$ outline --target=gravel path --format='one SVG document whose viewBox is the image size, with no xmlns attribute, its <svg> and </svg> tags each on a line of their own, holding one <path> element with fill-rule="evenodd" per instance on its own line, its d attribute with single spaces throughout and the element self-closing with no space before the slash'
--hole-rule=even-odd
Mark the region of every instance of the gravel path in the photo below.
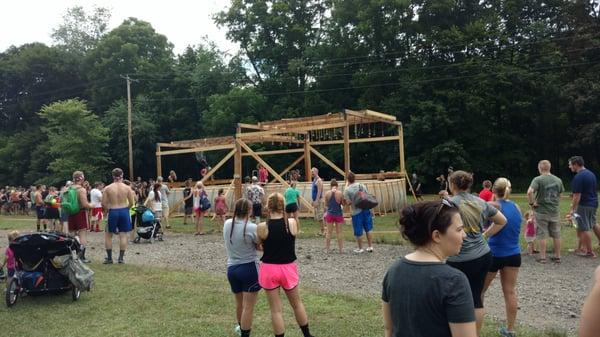
<svg viewBox="0 0 600 337">
<path fill-rule="evenodd" d="M 532 257 L 524 256 L 518 282 L 519 305 L 518 322 L 540 330 L 552 329 L 567 330 L 571 336 L 576 332 L 581 306 L 592 284 L 593 270 L 599 264 L 597 260 L 579 258 L 570 254 L 563 257 L 563 264 L 538 264 Z M 379 299 L 382 278 L 387 268 L 394 260 L 410 251 L 407 247 L 388 245 L 376 245 L 374 253 L 353 254 L 354 242 L 345 242 L 344 254 L 325 254 L 323 239 L 304 239 L 297 241 L 297 254 L 301 281 L 322 290 L 372 296 Z M 226 255 L 221 235 L 216 234 L 197 237 L 187 234 L 170 234 L 165 235 L 165 241 L 152 244 L 144 243 L 129 246 L 125 262 L 142 265 L 163 266 L 171 268 L 209 272 L 225 275 Z M 491 316 L 501 319 L 504 317 L 504 304 L 499 279 L 496 278 L 486 296 L 486 307 Z M 95 262 L 100 262 L 104 257 L 103 234 L 94 232 L 90 237 L 88 256 Z M 6 231 L 0 231 L 0 242 L 6 242 Z"/>
</svg>

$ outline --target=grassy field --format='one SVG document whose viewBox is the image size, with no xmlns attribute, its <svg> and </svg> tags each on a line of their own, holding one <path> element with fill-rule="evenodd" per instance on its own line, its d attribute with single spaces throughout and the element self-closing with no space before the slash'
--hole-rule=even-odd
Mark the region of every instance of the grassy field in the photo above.
<svg viewBox="0 0 600 337">
<path fill-rule="evenodd" d="M 168 270 L 130 265 L 110 265 L 91 264 L 92 269 L 96 272 L 96 287 L 90 292 L 83 293 L 79 301 L 72 302 L 70 294 L 21 298 L 11 310 L 0 304 L 0 324 L 3 328 L 2 336 L 76 336 L 85 337 L 100 336 L 104 337 L 115 336 L 131 337 L 138 336 L 236 336 L 233 332 L 235 306 L 224 275 Z M 308 313 L 312 333 L 317 337 L 352 336 L 361 337 L 382 336 L 383 324 L 380 312 L 380 300 L 374 297 L 359 297 L 319 291 L 302 286 L 301 294 Z M 265 296 L 261 294 L 254 314 L 253 336 L 271 336 L 269 311 Z M 301 337 L 288 304 L 284 308 L 286 327 L 286 336 Z M 559 332 L 537 332 L 520 329 L 519 337 L 557 337 L 567 335 Z M 497 336 L 495 323 L 489 321 L 485 326 L 483 336 Z"/>
<path fill-rule="evenodd" d="M 225 275 L 161 269 L 130 265 L 109 265 L 91 264 L 96 273 L 96 286 L 91 293 L 83 293 L 80 301 L 73 303 L 69 294 L 31 298 L 24 298 L 11 310 L 0 304 L 0 325 L 4 328 L 2 336 L 128 336 L 233 336 L 234 318 L 234 302 L 229 290 Z M 303 286 L 301 291 L 309 316 L 312 331 L 315 336 L 381 336 L 383 330 L 379 297 L 360 297 L 322 291 Z M 398 233 L 396 216 L 390 215 L 375 218 L 375 235 L 378 242 L 405 244 Z M 271 336 L 269 313 L 265 297 L 261 295 L 256 309 L 253 336 Z M 12 217 L 0 216 L 0 229 L 14 229 L 28 231 L 35 229 L 35 220 L 31 217 Z M 534 331 L 523 328 L 519 330 L 519 337 L 549 337 L 568 336 L 563 331 Z M 293 319 L 289 306 L 285 305 L 286 336 L 302 336 Z M 313 220 L 302 220 L 302 238 L 316 237 L 318 226 Z M 575 247 L 575 230 L 564 225 L 562 230 L 565 250 Z M 183 225 L 182 218 L 174 218 L 172 232 L 191 233 L 195 230 L 191 224 Z M 483 336 L 497 336 L 497 323 L 489 321 L 485 326 Z M 523 211 L 527 209 L 527 203 L 524 195 L 513 196 Z M 215 222 L 206 221 L 207 232 L 219 231 Z M 346 240 L 353 240 L 350 226 L 345 226 L 344 233 Z M 561 204 L 564 215 L 570 203 L 566 198 Z"/>
</svg>

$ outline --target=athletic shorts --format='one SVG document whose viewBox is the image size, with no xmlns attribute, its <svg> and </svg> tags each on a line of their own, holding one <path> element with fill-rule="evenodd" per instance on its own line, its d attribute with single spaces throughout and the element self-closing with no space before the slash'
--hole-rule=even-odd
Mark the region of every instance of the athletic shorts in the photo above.
<svg viewBox="0 0 600 337">
<path fill-rule="evenodd" d="M 248 292 L 255 292 L 260 291 L 261 288 L 258 282 L 258 262 L 250 262 L 248 263 L 228 266 L 227 271 L 227 277 L 230 284 L 231 290 L 233 293 Z"/>
<path fill-rule="evenodd" d="M 44 219 L 45 213 L 45 207 L 43 206 L 35 206 L 36 213 L 37 219 Z"/>
<path fill-rule="evenodd" d="M 82 209 L 77 213 L 73 215 L 69 215 L 68 218 L 68 227 L 69 231 L 73 231 L 84 230 L 88 228 L 88 218 L 85 210 Z"/>
<path fill-rule="evenodd" d="M 352 224 L 355 237 L 359 237 L 363 235 L 363 231 L 368 233 L 373 230 L 373 220 L 372 215 L 370 210 L 366 209 L 357 214 L 352 216 Z"/>
<path fill-rule="evenodd" d="M 298 204 L 296 203 L 292 203 L 285 206 L 285 212 L 288 213 L 293 213 L 298 211 Z"/>
<path fill-rule="evenodd" d="M 455 262 L 447 261 L 447 264 L 463 272 L 466 276 L 469 282 L 470 288 L 474 302 L 474 306 L 476 309 L 483 308 L 483 304 L 482 293 L 486 276 L 491 267 L 492 261 L 492 256 L 490 251 L 488 253 L 476 259 L 463 262 Z"/>
<path fill-rule="evenodd" d="M 536 213 L 535 212 L 536 226 L 536 235 L 538 239 L 544 239 L 549 236 L 555 239 L 560 239 L 560 215 L 558 214 L 553 215 L 547 214 Z"/>
<path fill-rule="evenodd" d="M 162 209 L 162 213 L 161 217 L 164 218 L 168 218 L 170 213 L 169 213 L 170 211 L 169 206 L 163 206 Z"/>
<path fill-rule="evenodd" d="M 99 208 L 92 208 L 91 213 L 91 220 L 94 221 L 102 221 L 103 219 L 103 208 L 101 207 L 97 207 Z"/>
<path fill-rule="evenodd" d="M 262 204 L 258 203 L 252 205 L 252 216 L 255 217 L 262 217 Z"/>
<path fill-rule="evenodd" d="M 188 215 L 192 215 L 193 213 L 193 207 L 191 206 L 187 207 L 189 206 L 186 206 L 184 211 L 185 213 L 183 214 Z"/>
<path fill-rule="evenodd" d="M 57 219 L 56 220 L 60 219 L 60 212 L 58 208 L 48 207 L 46 207 L 45 210 L 44 219 L 53 220 Z"/>
<path fill-rule="evenodd" d="M 200 215 L 201 217 L 204 212 L 200 209 L 202 208 L 194 208 L 194 211 L 195 215 L 199 217 Z"/>
<path fill-rule="evenodd" d="M 120 208 L 118 209 L 109 209 L 108 216 L 108 232 L 113 233 L 129 232 L 132 230 L 131 221 L 131 217 L 129 212 L 129 208 Z"/>
<path fill-rule="evenodd" d="M 337 223 L 339 224 L 344 223 L 344 219 L 343 215 L 332 215 L 328 213 L 326 213 L 324 219 L 327 224 Z"/>
<path fill-rule="evenodd" d="M 299 279 L 296 261 L 288 264 L 276 264 L 262 263 L 260 264 L 259 279 L 259 285 L 266 290 L 272 290 L 281 287 L 285 290 L 292 290 L 298 285 Z"/>
<path fill-rule="evenodd" d="M 14 277 L 15 273 L 15 269 L 13 268 L 7 268 L 7 277 L 11 278 Z"/>
<path fill-rule="evenodd" d="M 493 272 L 494 273 L 504 268 L 505 267 L 512 267 L 519 268 L 521 265 L 521 254 L 517 254 L 515 255 L 503 257 L 492 257 L 492 263 L 489 272 Z"/>
<path fill-rule="evenodd" d="M 596 218 L 597 207 L 578 206 L 577 210 L 577 214 L 579 215 L 577 222 L 577 230 L 580 232 L 586 231 L 590 231 L 597 223 Z"/>
</svg>

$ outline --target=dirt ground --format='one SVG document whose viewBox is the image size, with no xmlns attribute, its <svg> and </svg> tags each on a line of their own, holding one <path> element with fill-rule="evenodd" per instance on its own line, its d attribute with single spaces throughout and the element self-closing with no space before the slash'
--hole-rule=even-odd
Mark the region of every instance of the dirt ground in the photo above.
<svg viewBox="0 0 600 337">
<path fill-rule="evenodd" d="M 586 295 L 591 287 L 594 268 L 598 265 L 598 260 L 580 258 L 570 254 L 563 257 L 562 264 L 538 264 L 533 257 L 524 256 L 518 282 L 519 312 L 517 317 L 519 324 L 529 326 L 539 330 L 555 329 L 568 331 L 570 336 L 576 332 L 581 308 Z M 343 254 L 325 252 L 323 238 L 297 240 L 297 254 L 301 281 L 315 288 L 336 292 L 348 293 L 379 298 L 383 276 L 388 267 L 394 260 L 410 251 L 408 247 L 389 245 L 376 245 L 373 253 L 354 254 L 355 243 L 346 241 Z M 226 254 L 221 234 L 214 234 L 199 237 L 187 234 L 176 234 L 166 233 L 164 242 L 130 244 L 126 256 L 126 262 L 141 265 L 163 266 L 178 269 L 202 271 L 225 275 L 226 267 Z M 500 320 L 504 319 L 504 303 L 499 279 L 496 279 L 486 295 L 485 304 L 489 315 Z M 103 261 L 104 254 L 103 233 L 92 233 L 87 256 L 95 262 Z M 5 242 L 6 232 L 0 231 L 0 242 Z M 118 254 L 118 244 L 115 239 L 115 254 Z"/>
</svg>

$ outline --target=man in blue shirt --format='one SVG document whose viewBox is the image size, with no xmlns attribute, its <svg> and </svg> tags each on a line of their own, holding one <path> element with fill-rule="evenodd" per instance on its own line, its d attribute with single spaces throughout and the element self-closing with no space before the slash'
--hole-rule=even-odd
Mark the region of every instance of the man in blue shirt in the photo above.
<svg viewBox="0 0 600 337">
<path fill-rule="evenodd" d="M 572 197 L 572 203 L 570 212 L 568 216 L 576 222 L 579 241 L 579 249 L 576 254 L 585 257 L 596 257 L 592 247 L 592 238 L 590 230 L 594 229 L 594 232 L 600 241 L 600 227 L 598 227 L 596 219 L 596 214 L 598 206 L 597 187 L 597 179 L 593 172 L 585 168 L 583 159 L 580 155 L 569 158 L 569 169 L 576 174 L 571 183 Z"/>
</svg>

